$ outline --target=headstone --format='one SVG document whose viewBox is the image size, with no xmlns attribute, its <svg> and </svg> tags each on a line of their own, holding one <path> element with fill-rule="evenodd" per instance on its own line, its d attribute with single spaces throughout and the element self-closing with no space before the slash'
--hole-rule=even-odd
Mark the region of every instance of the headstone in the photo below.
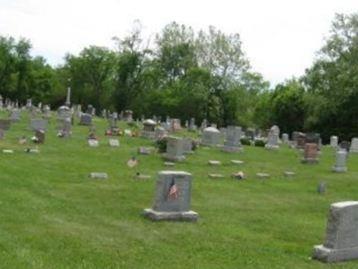
<svg viewBox="0 0 358 269">
<path fill-rule="evenodd" d="M 181 123 L 180 119 L 171 119 L 171 125 L 170 129 L 173 133 L 174 132 L 181 130 Z"/>
<path fill-rule="evenodd" d="M 208 177 L 209 175 L 209 178 L 224 178 L 224 175 L 216 173 L 209 173 Z"/>
<path fill-rule="evenodd" d="M 267 173 L 265 173 L 259 172 L 261 173 L 257 173 L 256 176 L 261 179 L 265 179 L 270 177 L 271 176 Z"/>
<path fill-rule="evenodd" d="M 296 173 L 291 171 L 285 171 L 284 174 L 285 177 L 292 177 L 296 175 Z"/>
<path fill-rule="evenodd" d="M 331 136 L 330 139 L 330 146 L 334 148 L 337 148 L 338 146 L 338 137 L 336 136 Z"/>
<path fill-rule="evenodd" d="M 352 138 L 351 144 L 349 152 L 352 153 L 358 153 L 358 138 Z"/>
<path fill-rule="evenodd" d="M 239 160 L 231 160 L 230 162 L 233 164 L 240 165 L 244 163 L 243 161 Z"/>
<path fill-rule="evenodd" d="M 162 220 L 185 221 L 196 221 L 199 215 L 195 212 L 190 210 L 191 190 L 192 175 L 190 173 L 179 171 L 163 171 L 158 173 L 158 179 L 156 185 L 156 194 L 153 208 L 144 210 L 144 216 L 156 221 Z"/>
<path fill-rule="evenodd" d="M 132 122 L 133 120 L 133 111 L 129 110 L 125 110 L 123 114 L 123 120 L 127 122 Z"/>
<path fill-rule="evenodd" d="M 20 110 L 16 109 L 14 110 L 12 110 L 10 114 L 10 120 L 14 122 L 19 121 L 20 119 L 20 112 L 21 114 Z"/>
<path fill-rule="evenodd" d="M 237 152 L 242 151 L 242 146 L 240 141 L 242 134 L 242 132 L 241 127 L 232 126 L 228 126 L 226 129 L 226 138 L 222 150 L 226 152 Z"/>
<path fill-rule="evenodd" d="M 94 139 L 88 139 L 88 145 L 91 147 L 98 147 L 99 143 L 98 140 Z"/>
<path fill-rule="evenodd" d="M 265 148 L 270 149 L 278 149 L 279 147 L 279 137 L 280 131 L 278 126 L 274 125 L 275 126 L 272 126 L 269 132 L 268 137 L 267 144 L 266 142 Z"/>
<path fill-rule="evenodd" d="M 89 177 L 93 179 L 108 179 L 108 174 L 103 172 L 93 172 L 91 173 L 90 173 Z"/>
<path fill-rule="evenodd" d="M 332 204 L 331 205 L 327 224 L 325 244 L 315 246 L 313 252 L 313 258 L 329 263 L 334 262 L 348 261 L 349 260 L 358 259 L 358 201 L 346 201 Z"/>
<path fill-rule="evenodd" d="M 35 130 L 34 131 L 38 130 L 42 130 L 46 131 L 47 130 L 47 126 L 48 122 L 47 120 L 39 119 L 32 119 L 30 125 L 31 130 Z"/>
<path fill-rule="evenodd" d="M 243 172 L 241 171 L 238 172 L 234 173 L 231 174 L 232 179 L 233 178 L 239 180 L 245 179 L 245 176 Z"/>
<path fill-rule="evenodd" d="M 150 155 L 152 153 L 152 149 L 148 147 L 139 147 L 138 149 L 138 153 L 142 155 Z"/>
<path fill-rule="evenodd" d="M 208 127 L 207 125 L 208 125 L 207 119 L 204 119 L 201 124 L 200 128 L 202 131 Z"/>
<path fill-rule="evenodd" d="M 166 153 L 164 154 L 163 155 L 164 159 L 170 161 L 183 161 L 185 158 L 184 153 L 183 140 L 184 139 L 171 136 L 170 135 L 167 139 Z"/>
<path fill-rule="evenodd" d="M 306 134 L 300 132 L 300 134 L 299 132 L 296 140 L 296 148 L 299 149 L 303 149 L 305 148 L 306 140 Z"/>
<path fill-rule="evenodd" d="M 197 130 L 197 126 L 195 124 L 195 118 L 191 118 L 189 124 L 189 128 L 188 126 L 189 131 L 196 131 Z"/>
<path fill-rule="evenodd" d="M 346 164 L 347 158 L 347 151 L 342 149 L 336 152 L 336 162 L 332 169 L 334 172 L 338 172 L 342 173 L 347 172 L 347 168 Z"/>
<path fill-rule="evenodd" d="M 306 163 L 313 164 L 318 163 L 318 145 L 314 143 L 307 143 L 305 144 L 304 153 L 304 158 L 302 159 L 302 163 Z"/>
<path fill-rule="evenodd" d="M 159 140 L 167 136 L 168 134 L 166 130 L 161 126 L 157 126 L 155 129 L 155 140 Z"/>
<path fill-rule="evenodd" d="M 120 145 L 119 140 L 117 139 L 109 139 L 109 145 L 112 147 L 119 147 Z"/>
<path fill-rule="evenodd" d="M 220 131 L 216 128 L 212 127 L 208 127 L 203 130 L 201 144 L 202 144 L 206 146 L 218 146 L 220 143 L 220 135 L 221 137 Z"/>
<path fill-rule="evenodd" d="M 156 122 L 154 120 L 148 119 L 143 122 L 143 130 L 141 132 L 141 136 L 145 138 L 151 139 L 155 139 L 155 132 Z"/>
<path fill-rule="evenodd" d="M 5 135 L 5 131 L 2 129 L 0 129 L 0 140 L 2 140 L 3 139 Z"/>
<path fill-rule="evenodd" d="M 208 164 L 212 166 L 217 166 L 221 165 L 221 162 L 216 160 L 210 160 L 209 159 Z"/>
<path fill-rule="evenodd" d="M 80 119 L 80 125 L 84 125 L 88 126 L 92 124 L 92 115 L 87 113 L 82 113 Z"/>
<path fill-rule="evenodd" d="M 289 135 L 287 133 L 283 133 L 282 136 L 282 143 L 287 144 L 289 143 Z"/>
<path fill-rule="evenodd" d="M 70 137 L 72 133 L 71 130 L 72 127 L 71 118 L 66 118 L 61 121 L 60 122 L 59 124 L 63 125 L 59 127 L 58 137 L 61 137 L 66 138 Z"/>
<path fill-rule="evenodd" d="M 183 138 L 183 150 L 184 154 L 192 154 L 193 152 L 193 143 L 192 139 L 188 138 Z"/>
<path fill-rule="evenodd" d="M 326 190 L 326 183 L 324 182 L 320 182 L 317 187 L 317 193 L 321 194 L 325 194 Z"/>
</svg>

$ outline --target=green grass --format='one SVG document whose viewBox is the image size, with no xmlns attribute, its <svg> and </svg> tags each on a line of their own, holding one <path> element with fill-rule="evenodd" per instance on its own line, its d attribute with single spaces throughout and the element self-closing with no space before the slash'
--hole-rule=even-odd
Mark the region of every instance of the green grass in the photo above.
<svg viewBox="0 0 358 269">
<path fill-rule="evenodd" d="M 358 261 L 329 265 L 309 259 L 314 245 L 323 243 L 328 210 L 331 203 L 344 200 L 358 200 L 358 155 L 350 155 L 348 162 L 349 173 L 343 174 L 331 173 L 331 167 L 334 163 L 334 151 L 325 146 L 318 165 L 304 165 L 300 163 L 301 153 L 283 146 L 277 151 L 268 151 L 262 148 L 246 147 L 243 153 L 224 153 L 217 149 L 201 148 L 184 162 L 176 165 L 175 169 L 193 173 L 192 210 L 197 211 L 201 217 L 197 223 L 151 222 L 141 216 L 142 210 L 152 205 L 157 171 L 166 169 L 159 154 L 148 156 L 138 156 L 140 163 L 138 167 L 131 169 L 126 166 L 126 161 L 137 152 L 138 146 L 152 146 L 150 141 L 139 138 L 120 137 L 121 147 L 111 148 L 103 134 L 107 123 L 99 119 L 95 120 L 100 140 L 100 148 L 89 148 L 86 141 L 87 127 L 75 125 L 72 139 L 61 139 L 56 137 L 55 120 L 51 122 L 44 145 L 39 146 L 40 154 L 27 154 L 23 152 L 24 146 L 17 145 L 17 137 L 25 134 L 29 137 L 33 134 L 27 128 L 27 119 L 25 114 L 21 122 L 13 124 L 5 139 L 0 142 L 0 149 L 15 149 L 15 154 L 0 154 L 0 268 L 205 268 L 358 268 Z M 92 180 L 87 177 L 93 171 L 109 173 L 109 180 Z M 234 181 L 228 175 L 242 169 L 249 179 L 243 181 Z M 151 180 L 137 181 L 132 178 L 137 171 L 153 176 Z M 327 182 L 327 194 L 317 195 L 316 186 L 321 181 Z M 272 178 L 263 181 L 256 178 L 256 172 L 268 172 Z M 207 166 L 208 159 L 220 160 L 223 164 L 220 168 Z M 298 172 L 294 179 L 285 179 L 282 173 L 286 170 Z M 209 172 L 226 174 L 225 179 L 208 179 Z M 231 158 L 246 161 L 241 167 L 230 164 Z"/>
</svg>

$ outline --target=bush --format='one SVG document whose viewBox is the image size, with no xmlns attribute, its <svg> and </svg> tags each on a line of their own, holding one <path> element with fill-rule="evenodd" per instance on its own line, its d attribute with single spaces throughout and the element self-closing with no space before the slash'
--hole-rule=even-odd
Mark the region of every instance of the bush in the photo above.
<svg viewBox="0 0 358 269">
<path fill-rule="evenodd" d="M 250 146 L 251 145 L 251 141 L 247 138 L 241 138 L 240 141 L 242 145 L 249 145 Z"/>
<path fill-rule="evenodd" d="M 266 141 L 260 140 L 255 140 L 254 144 L 256 148 L 257 147 L 264 147 L 266 143 L 264 142 Z"/>
<path fill-rule="evenodd" d="M 162 137 L 164 138 L 159 139 L 155 142 L 157 149 L 158 147 L 158 152 L 162 153 L 166 152 L 167 145 L 167 141 L 166 137 Z"/>
</svg>

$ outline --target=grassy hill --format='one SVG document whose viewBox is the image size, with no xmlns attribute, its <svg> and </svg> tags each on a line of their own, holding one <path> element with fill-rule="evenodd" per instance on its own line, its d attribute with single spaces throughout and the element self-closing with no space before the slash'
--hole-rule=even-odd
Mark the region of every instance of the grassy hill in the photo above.
<svg viewBox="0 0 358 269">
<path fill-rule="evenodd" d="M 94 119 L 100 139 L 99 148 L 90 148 L 87 144 L 88 127 L 74 125 L 71 139 L 56 138 L 55 122 L 54 118 L 47 133 L 45 144 L 39 146 L 40 154 L 29 154 L 24 152 L 25 147 L 16 142 L 21 135 L 32 136 L 25 113 L 22 121 L 14 124 L 0 143 L 0 149 L 15 149 L 14 154 L 0 154 L 0 268 L 205 268 L 358 268 L 358 262 L 347 262 L 331 266 L 309 259 L 314 245 L 323 243 L 329 205 L 334 202 L 346 200 L 358 200 L 358 155 L 349 156 L 347 174 L 336 174 L 330 171 L 335 159 L 333 149 L 324 146 L 319 165 L 305 165 L 300 163 L 301 153 L 285 146 L 276 151 L 246 146 L 243 153 L 224 153 L 217 149 L 200 148 L 184 162 L 176 164 L 175 169 L 193 173 L 192 209 L 200 214 L 198 223 L 152 222 L 141 216 L 142 210 L 152 206 L 157 171 L 166 169 L 159 154 L 147 156 L 138 156 L 140 163 L 136 168 L 127 168 L 126 161 L 132 156 L 137 154 L 137 147 L 152 145 L 150 141 L 140 138 L 120 137 L 121 147 L 109 148 L 108 138 L 103 135 L 107 124 L 105 120 Z M 95 172 L 108 172 L 109 180 L 94 180 L 89 178 L 88 173 Z M 231 173 L 243 170 L 249 179 L 242 181 L 237 181 L 229 177 Z M 327 192 L 323 196 L 316 192 L 317 184 L 322 181 L 327 182 Z M 133 180 L 136 172 L 151 175 L 152 179 L 144 181 Z M 254 176 L 258 172 L 268 172 L 272 178 L 263 181 Z M 227 176 L 223 179 L 208 179 L 209 172 L 221 173 Z M 207 163 L 209 159 L 221 160 L 222 167 L 210 167 Z M 296 171 L 297 175 L 291 179 L 283 177 L 284 170 Z M 244 164 L 240 166 L 229 163 L 233 159 L 244 160 Z"/>
</svg>

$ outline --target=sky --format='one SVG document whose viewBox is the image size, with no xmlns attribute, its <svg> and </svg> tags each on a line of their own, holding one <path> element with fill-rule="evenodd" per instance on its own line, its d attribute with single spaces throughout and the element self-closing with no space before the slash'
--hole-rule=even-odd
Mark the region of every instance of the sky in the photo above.
<svg viewBox="0 0 358 269">
<path fill-rule="evenodd" d="M 342 13 L 349 14 L 358 11 L 358 0 L 175 0 L 40 0 L 0 0 L 0 35 L 30 38 L 33 47 L 32 54 L 44 56 L 51 65 L 55 66 L 63 63 L 63 58 L 66 53 L 78 54 L 84 47 L 91 45 L 104 46 L 114 48 L 113 36 L 123 37 L 131 31 L 135 20 L 139 20 L 143 26 L 144 37 L 151 38 L 167 24 L 173 21 L 190 26 L 196 30 L 205 29 L 212 25 L 226 33 L 239 33 L 243 44 L 243 48 L 251 64 L 253 71 L 261 73 L 264 77 L 274 85 L 294 76 L 298 77 L 304 74 L 305 69 L 310 67 L 317 55 L 317 51 L 323 46 L 325 40 L 328 36 L 335 13 Z"/>
</svg>

